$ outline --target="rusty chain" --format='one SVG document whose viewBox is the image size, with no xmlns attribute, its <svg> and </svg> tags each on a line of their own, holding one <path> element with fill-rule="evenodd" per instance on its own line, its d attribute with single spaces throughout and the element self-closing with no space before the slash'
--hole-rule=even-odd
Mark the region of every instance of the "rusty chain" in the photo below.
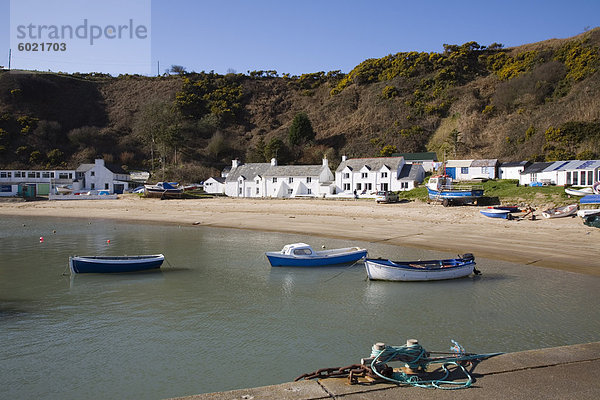
<svg viewBox="0 0 600 400">
<path fill-rule="evenodd" d="M 372 371 L 371 366 L 359 364 L 355 364 L 345 367 L 335 368 L 323 368 L 311 373 L 307 373 L 297 377 L 294 381 L 314 379 L 336 378 L 343 377 L 348 377 L 349 384 L 357 384 L 360 377 L 368 377 L 372 379 L 381 379 Z M 383 376 L 391 376 L 394 370 L 386 365 L 383 365 L 380 372 Z"/>
</svg>

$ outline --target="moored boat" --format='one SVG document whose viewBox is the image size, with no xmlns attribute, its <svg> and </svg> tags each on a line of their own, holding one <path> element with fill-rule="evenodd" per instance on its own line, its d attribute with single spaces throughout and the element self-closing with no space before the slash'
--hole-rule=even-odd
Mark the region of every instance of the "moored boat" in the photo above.
<svg viewBox="0 0 600 400">
<path fill-rule="evenodd" d="M 578 208 L 578 204 L 571 204 L 546 210 L 541 213 L 544 218 L 558 218 L 570 216 L 576 213 Z"/>
<path fill-rule="evenodd" d="M 484 192 L 483 186 L 479 185 L 472 185 L 458 186 L 453 184 L 452 178 L 446 175 L 439 175 L 431 177 L 426 185 L 428 191 L 429 199 L 435 201 L 440 201 L 445 206 L 456 204 L 461 204 L 476 203 L 479 198 L 483 196 Z"/>
<path fill-rule="evenodd" d="M 111 273 L 134 272 L 156 269 L 160 268 L 164 260 L 164 254 L 157 254 L 155 255 L 117 256 L 75 256 L 69 257 L 69 266 L 72 274 L 85 273 Z"/>
<path fill-rule="evenodd" d="M 300 266 L 304 267 L 332 265 L 355 262 L 367 256 L 367 249 L 356 247 L 333 249 L 314 251 L 310 245 L 303 243 L 295 243 L 284 246 L 282 250 L 277 252 L 265 252 L 266 256 L 272 267 L 279 266 Z"/>
<path fill-rule="evenodd" d="M 365 265 L 368 277 L 371 280 L 402 281 L 421 281 L 453 279 L 467 276 L 472 273 L 479 274 L 480 272 L 475 269 L 475 259 L 472 254 L 468 253 L 458 258 L 450 259 L 420 261 L 393 261 L 385 259 L 365 259 Z"/>
</svg>

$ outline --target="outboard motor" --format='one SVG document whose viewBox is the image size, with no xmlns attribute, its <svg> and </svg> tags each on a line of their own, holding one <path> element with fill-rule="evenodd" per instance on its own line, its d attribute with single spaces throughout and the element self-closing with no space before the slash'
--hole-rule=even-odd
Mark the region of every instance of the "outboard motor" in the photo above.
<svg viewBox="0 0 600 400">
<path fill-rule="evenodd" d="M 471 253 L 466 253 L 462 255 L 462 259 L 465 261 L 474 261 L 475 259 L 473 254 Z"/>
</svg>

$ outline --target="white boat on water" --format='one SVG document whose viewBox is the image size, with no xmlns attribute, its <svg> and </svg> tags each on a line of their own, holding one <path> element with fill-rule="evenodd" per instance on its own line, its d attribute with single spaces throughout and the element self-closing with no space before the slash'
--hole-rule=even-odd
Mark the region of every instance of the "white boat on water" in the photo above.
<svg viewBox="0 0 600 400">
<path fill-rule="evenodd" d="M 421 281 L 453 279 L 467 276 L 472 273 L 479 274 L 480 272 L 475 269 L 475 260 L 472 254 L 468 253 L 459 258 L 451 259 L 419 261 L 409 261 L 405 262 L 382 259 L 365 259 L 365 265 L 368 277 L 371 280 L 400 281 Z"/>
</svg>

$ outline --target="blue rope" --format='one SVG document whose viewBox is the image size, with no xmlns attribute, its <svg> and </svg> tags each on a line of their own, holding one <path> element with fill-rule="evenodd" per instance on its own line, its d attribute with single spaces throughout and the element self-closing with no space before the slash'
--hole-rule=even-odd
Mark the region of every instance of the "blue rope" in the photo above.
<svg viewBox="0 0 600 400">
<path fill-rule="evenodd" d="M 481 360 L 503 353 L 473 354 L 466 354 L 463 348 L 456 342 L 452 340 L 454 346 L 450 349 L 457 355 L 449 357 L 430 359 L 425 349 L 420 344 L 400 346 L 387 346 L 382 350 L 378 349 L 373 345 L 371 356 L 373 360 L 371 363 L 371 368 L 374 373 L 382 379 L 398 384 L 406 384 L 423 388 L 435 388 L 449 390 L 463 389 L 471 386 L 473 380 L 471 376 L 460 362 L 465 361 Z M 410 376 L 403 372 L 394 372 L 391 378 L 384 376 L 378 371 L 378 367 L 392 361 L 397 361 L 404 362 L 407 367 L 412 370 L 421 370 L 425 371 L 430 364 L 440 364 L 444 374 L 443 378 L 432 380 L 421 380 L 418 376 L 414 375 Z M 467 379 L 463 381 L 453 381 L 447 380 L 450 374 L 448 367 L 453 365 L 458 367 Z"/>
</svg>

